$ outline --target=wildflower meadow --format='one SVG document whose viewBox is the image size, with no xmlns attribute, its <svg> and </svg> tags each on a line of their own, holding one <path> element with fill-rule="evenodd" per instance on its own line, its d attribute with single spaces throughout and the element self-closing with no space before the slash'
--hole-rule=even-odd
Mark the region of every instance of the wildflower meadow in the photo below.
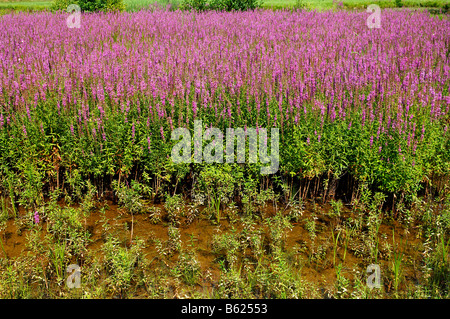
<svg viewBox="0 0 450 319">
<path fill-rule="evenodd" d="M 190 298 L 322 298 L 330 295 L 337 298 L 449 298 L 450 162 L 450 19 L 423 11 L 383 9 L 379 27 L 368 27 L 369 12 L 354 10 L 306 10 L 194 11 L 159 9 L 130 12 L 85 12 L 80 15 L 79 27 L 68 27 L 68 12 L 13 13 L 0 16 L 0 181 L 1 209 L 0 295 L 4 298 L 107 298 L 111 297 Z M 267 157 L 251 158 L 252 145 L 247 138 L 252 131 L 259 133 L 253 150 L 264 148 L 266 157 L 276 155 L 275 170 L 265 170 Z M 366 287 L 366 269 L 369 264 L 381 265 L 381 288 Z M 65 284 L 67 265 L 81 265 L 81 285 Z M 180 139 L 177 129 L 188 133 L 189 143 L 183 145 L 183 161 L 173 159 L 174 149 Z M 239 128 L 244 142 L 233 154 L 234 138 L 225 140 L 227 130 Z M 328 278 L 326 283 L 317 281 L 318 273 Z M 23 259 L 31 251 L 36 260 Z M 190 142 L 195 133 L 202 138 Z"/>
</svg>

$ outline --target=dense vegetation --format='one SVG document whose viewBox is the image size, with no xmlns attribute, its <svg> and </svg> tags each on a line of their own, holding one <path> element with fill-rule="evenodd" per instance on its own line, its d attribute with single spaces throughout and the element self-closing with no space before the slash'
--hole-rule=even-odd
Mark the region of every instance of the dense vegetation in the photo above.
<svg viewBox="0 0 450 319">
<path fill-rule="evenodd" d="M 260 164 L 234 165 L 232 182 L 237 187 L 245 175 L 277 188 L 281 180 L 295 181 L 302 195 L 324 192 L 346 175 L 354 182 L 343 186 L 343 193 L 352 194 L 357 184 L 400 196 L 415 195 L 425 184 L 432 185 L 448 176 L 450 155 L 449 150 L 449 23 L 422 13 L 384 13 L 383 29 L 369 29 L 365 24 L 367 14 L 304 12 L 185 13 L 160 11 L 156 13 L 93 15 L 83 17 L 82 29 L 56 28 L 65 21 L 64 15 L 45 14 L 6 16 L 2 19 L 1 46 L 2 63 L 0 101 L 1 177 L 3 188 L 11 196 L 19 195 L 31 207 L 36 205 L 37 195 L 48 189 L 61 188 L 71 193 L 75 179 L 90 180 L 101 191 L 111 189 L 111 180 L 151 180 L 156 195 L 174 191 L 175 184 L 191 189 L 194 179 L 208 164 L 173 164 L 170 155 L 175 141 L 170 141 L 171 131 L 177 127 L 185 127 L 192 131 L 194 119 L 201 119 L 205 127 L 218 127 L 224 132 L 227 127 L 276 127 L 280 129 L 280 171 L 274 176 L 257 176 Z M 316 189 L 307 186 L 311 180 L 315 181 Z M 222 171 L 225 166 L 219 165 L 213 168 Z"/>
<path fill-rule="evenodd" d="M 367 263 L 383 263 L 387 270 L 384 288 L 388 297 L 405 287 L 403 296 L 448 297 L 450 204 L 448 181 L 450 166 L 450 21 L 421 12 L 385 10 L 380 29 L 367 28 L 368 12 L 296 11 L 192 12 L 155 10 L 132 13 L 100 12 L 83 15 L 80 29 L 66 27 L 67 13 L 14 14 L 0 17 L 0 225 L 14 227 L 19 237 L 26 232 L 28 248 L 40 262 L 8 259 L 13 249 L 7 245 L 14 233 L 1 232 L 0 295 L 13 298 L 33 296 L 30 286 L 39 285 L 38 297 L 69 296 L 61 285 L 68 261 L 75 261 L 90 270 L 83 292 L 88 296 L 132 295 L 137 287 L 155 298 L 178 295 L 158 287 L 188 287 L 189 295 L 198 295 L 192 288 L 204 280 L 216 285 L 203 294 L 224 298 L 237 297 L 291 298 L 311 296 L 315 288 L 309 289 L 299 274 L 305 264 L 314 269 L 332 269 L 337 282 L 332 294 L 337 297 L 370 297 L 378 294 L 363 287 L 361 274 L 351 282 L 344 274 L 350 258 L 361 258 L 363 272 Z M 260 175 L 261 163 L 174 163 L 171 154 L 174 144 L 170 133 L 179 126 L 193 132 L 195 120 L 201 120 L 204 128 L 280 128 L 279 171 L 273 175 Z M 205 240 L 220 271 L 220 278 L 213 279 L 197 260 L 199 252 L 181 229 L 203 218 L 217 230 Z M 108 217 L 108 199 L 120 205 L 127 216 L 126 222 L 117 227 L 122 215 Z M 406 264 L 420 281 L 419 288 L 408 288 L 402 268 Z M 155 231 L 165 230 L 164 240 L 152 233 L 136 236 L 138 220 Z M 159 267 L 150 268 L 142 254 L 150 246 Z M 94 236 L 101 244 L 101 258 L 87 250 Z M 412 248 L 398 239 L 399 228 L 406 230 L 401 239 L 421 242 Z M 287 230 L 297 230 L 296 239 L 288 245 Z M 97 291 L 101 271 L 108 278 Z M 404 252 L 415 262 L 404 261 Z M 330 205 L 323 211 L 316 205 Z"/>
</svg>

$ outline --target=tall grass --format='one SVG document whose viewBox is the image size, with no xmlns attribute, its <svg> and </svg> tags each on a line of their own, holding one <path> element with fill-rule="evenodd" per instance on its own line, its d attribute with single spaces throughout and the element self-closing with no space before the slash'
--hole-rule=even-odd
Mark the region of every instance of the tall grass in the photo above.
<svg viewBox="0 0 450 319">
<path fill-rule="evenodd" d="M 401 281 L 402 271 L 402 263 L 404 255 L 400 250 L 398 246 L 398 245 L 395 244 L 395 234 L 393 229 L 393 243 L 394 249 L 392 253 L 392 258 L 391 265 L 393 273 L 393 282 L 395 291 L 398 291 L 398 287 Z M 401 245 L 401 240 L 400 242 L 400 247 Z"/>
</svg>

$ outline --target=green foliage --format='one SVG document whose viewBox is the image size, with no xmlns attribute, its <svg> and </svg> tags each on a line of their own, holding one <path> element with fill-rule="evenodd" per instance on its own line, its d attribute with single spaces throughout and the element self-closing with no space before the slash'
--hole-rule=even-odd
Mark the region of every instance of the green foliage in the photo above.
<svg viewBox="0 0 450 319">
<path fill-rule="evenodd" d="M 84 214 L 88 214 L 94 210 L 95 208 L 95 196 L 97 192 L 96 188 L 89 182 L 91 181 L 87 181 L 86 186 L 87 184 L 87 190 L 83 197 L 81 204 L 81 208 L 84 213 Z"/>
<path fill-rule="evenodd" d="M 180 7 L 180 9 L 185 10 L 202 11 L 206 10 L 207 6 L 207 0 L 182 0 Z"/>
<path fill-rule="evenodd" d="M 166 249 L 167 247 L 167 254 L 170 256 L 174 254 L 175 253 L 180 251 L 182 246 L 181 238 L 181 234 L 180 229 L 170 225 L 168 229 L 168 239 L 166 245 L 167 243 Z"/>
<path fill-rule="evenodd" d="M 198 190 L 207 194 L 207 200 L 209 208 L 212 209 L 213 215 L 215 215 L 217 222 L 220 222 L 220 213 L 221 205 L 229 203 L 231 201 L 235 186 L 234 185 L 235 180 L 232 174 L 232 167 L 226 164 L 222 166 L 209 165 L 204 167 L 200 174 L 197 188 Z"/>
<path fill-rule="evenodd" d="M 403 252 L 401 252 L 397 244 L 393 251 L 391 263 L 391 268 L 393 275 L 393 285 L 395 290 L 397 291 L 398 287 L 402 280 L 403 274 L 403 268 L 402 264 L 404 256 Z M 394 231 L 393 233 L 393 242 L 395 245 Z"/>
<path fill-rule="evenodd" d="M 108 272 L 111 276 L 108 279 L 108 283 L 113 292 L 117 292 L 121 294 L 131 286 L 133 279 L 137 276 L 135 271 L 142 255 L 143 242 L 138 240 L 134 242 L 131 248 L 122 247 L 119 240 L 113 236 L 109 236 L 102 249 L 105 255 L 106 267 Z"/>
<path fill-rule="evenodd" d="M 202 11 L 206 10 L 227 11 L 240 11 L 253 10 L 257 8 L 261 7 L 262 2 L 259 0 L 183 0 L 181 5 L 181 9 L 186 10 Z"/>
<path fill-rule="evenodd" d="M 66 251 L 75 255 L 79 255 L 86 251 L 86 246 L 89 240 L 89 234 L 86 230 L 82 222 L 83 214 L 82 210 L 69 207 L 59 207 L 47 211 L 45 217 L 47 221 L 47 231 L 52 234 L 55 240 L 59 242 L 65 242 Z"/>
<path fill-rule="evenodd" d="M 152 224 L 156 224 L 160 222 L 161 222 L 161 209 L 158 207 L 153 206 L 149 208 L 149 220 Z"/>
<path fill-rule="evenodd" d="M 222 11 L 240 11 L 253 10 L 261 6 L 261 4 L 262 4 L 260 0 L 210 0 L 208 4 L 208 8 L 213 10 Z"/>
<path fill-rule="evenodd" d="M 314 215 L 316 214 L 312 214 L 307 220 L 305 226 L 305 228 L 308 232 L 312 242 L 314 242 L 317 236 L 316 222 L 317 216 Z"/>
<path fill-rule="evenodd" d="M 179 256 L 177 264 L 175 268 L 174 267 L 174 272 L 176 277 L 180 277 L 186 284 L 191 286 L 196 284 L 201 274 L 201 268 L 199 263 L 197 259 L 193 253 L 182 252 Z"/>
<path fill-rule="evenodd" d="M 338 218 L 341 216 L 343 207 L 343 204 L 341 200 L 335 201 L 336 200 L 332 200 L 330 201 L 331 209 L 329 213 L 329 214 L 331 217 Z"/>
<path fill-rule="evenodd" d="M 126 12 L 134 12 L 142 10 L 153 10 L 163 8 L 173 11 L 179 9 L 181 0 L 128 0 L 124 0 L 125 8 Z"/>
<path fill-rule="evenodd" d="M 304 10 L 309 9 L 310 5 L 310 4 L 305 1 L 305 0 L 295 0 L 295 5 L 294 3 L 293 9 L 298 10 Z"/>
<path fill-rule="evenodd" d="M 54 1 L 51 7 L 54 10 L 62 10 L 66 11 L 69 5 L 71 4 L 75 4 L 76 0 L 72 1 L 73 0 L 54 0 Z"/>
<path fill-rule="evenodd" d="M 70 4 L 75 4 L 79 5 L 82 12 L 110 11 L 122 11 L 126 8 L 122 0 L 55 0 L 52 7 L 53 10 L 62 10 L 66 11 Z"/>
<path fill-rule="evenodd" d="M 65 269 L 66 264 L 65 261 L 66 247 L 66 243 L 67 242 L 63 241 L 60 243 L 57 242 L 52 245 L 51 246 L 49 252 L 49 257 L 53 265 L 57 277 L 57 281 L 61 281 L 62 280 L 64 275 L 65 275 Z"/>
<path fill-rule="evenodd" d="M 5 197 L 1 196 L 0 199 L 0 205 L 1 203 L 0 212 L 0 225 L 1 225 L 7 221 L 9 217 L 9 213 L 6 205 L 6 201 Z"/>
<path fill-rule="evenodd" d="M 29 282 L 29 277 L 23 263 L 17 261 L 6 266 L 5 269 L 0 272 L 0 281 L 3 285 L 0 285 L 0 297 L 7 299 L 27 299 L 31 297 L 31 291 L 32 289 Z"/>
<path fill-rule="evenodd" d="M 227 263 L 222 266 L 227 269 L 234 266 L 237 260 L 237 253 L 240 247 L 240 243 L 235 233 L 235 230 L 233 229 L 232 233 L 222 234 L 214 234 L 211 245 L 212 252 Z"/>
<path fill-rule="evenodd" d="M 112 186 L 115 191 L 118 198 L 119 205 L 127 209 L 127 211 L 133 214 L 141 213 L 146 211 L 145 202 L 142 197 L 142 192 L 145 187 L 144 185 L 132 180 L 131 187 L 128 187 L 123 184 L 119 184 L 117 181 L 113 181 Z"/>
<path fill-rule="evenodd" d="M 292 226 L 286 217 L 279 213 L 273 217 L 266 220 L 266 223 L 268 227 L 270 236 L 269 235 L 270 240 L 269 244 L 272 252 L 275 256 L 279 256 L 281 252 L 284 248 L 286 233 L 287 230 L 291 230 Z"/>
<path fill-rule="evenodd" d="M 184 206 L 184 202 L 182 197 L 180 194 L 176 194 L 172 196 L 168 195 L 164 204 L 164 207 L 168 213 L 168 217 L 170 222 L 175 225 L 179 222 L 179 217 L 183 214 Z"/>
</svg>

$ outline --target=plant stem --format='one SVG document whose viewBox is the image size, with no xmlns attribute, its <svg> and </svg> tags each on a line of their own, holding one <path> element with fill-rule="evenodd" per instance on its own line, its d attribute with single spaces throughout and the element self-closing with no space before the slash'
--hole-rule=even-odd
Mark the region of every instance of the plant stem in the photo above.
<svg viewBox="0 0 450 319">
<path fill-rule="evenodd" d="M 8 180 L 9 196 L 10 194 L 11 203 L 14 217 L 17 217 L 15 206 L 14 195 L 12 186 L 10 180 Z"/>
<path fill-rule="evenodd" d="M 1 198 L 2 212 L 3 212 L 7 213 L 7 209 L 5 199 L 2 195 Z"/>
<path fill-rule="evenodd" d="M 8 257 L 4 248 L 3 242 L 1 237 L 3 236 L 0 236 L 0 243 L 1 247 L 6 259 L 8 259 Z"/>
<path fill-rule="evenodd" d="M 334 243 L 333 252 L 333 264 L 335 267 L 336 263 L 336 258 L 337 246 L 340 234 L 340 230 L 338 233 L 335 239 L 334 233 L 332 230 L 333 245 Z"/>
</svg>

